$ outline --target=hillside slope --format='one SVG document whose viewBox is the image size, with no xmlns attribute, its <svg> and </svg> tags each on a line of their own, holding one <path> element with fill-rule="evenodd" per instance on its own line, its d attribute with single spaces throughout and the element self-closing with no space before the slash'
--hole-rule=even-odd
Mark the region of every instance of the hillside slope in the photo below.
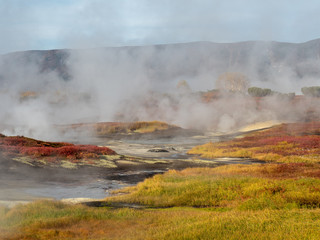
<svg viewBox="0 0 320 240">
<path fill-rule="evenodd" d="M 79 62 L 79 58 L 84 59 L 90 63 L 96 63 L 93 67 L 98 71 L 104 67 L 116 65 L 121 69 L 133 66 L 138 66 L 146 72 L 148 78 L 155 80 L 170 80 L 183 77 L 190 78 L 199 75 L 208 73 L 214 77 L 228 71 L 240 71 L 252 78 L 264 81 L 270 81 L 289 74 L 294 79 L 312 78 L 316 78 L 320 76 L 319 60 L 320 56 L 320 39 L 316 39 L 308 42 L 297 44 L 293 43 L 271 42 L 253 41 L 233 43 L 223 43 L 201 42 L 171 44 L 147 46 L 114 47 L 80 50 L 69 50 L 28 51 L 12 53 L 0 56 L 0 80 L 2 83 L 11 81 L 12 79 L 17 80 L 36 73 L 48 73 L 53 72 L 57 74 L 59 78 L 66 81 L 72 79 L 75 75 Z M 24 69 L 21 71 L 16 72 L 16 69 Z"/>
</svg>

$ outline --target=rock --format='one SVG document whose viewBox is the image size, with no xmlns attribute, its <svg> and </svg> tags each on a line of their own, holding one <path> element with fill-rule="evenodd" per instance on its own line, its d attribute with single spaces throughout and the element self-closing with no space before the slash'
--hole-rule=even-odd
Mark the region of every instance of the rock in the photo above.
<svg viewBox="0 0 320 240">
<path fill-rule="evenodd" d="M 158 148 L 154 149 L 149 149 L 148 152 L 154 152 L 158 153 L 163 152 L 169 152 L 169 151 L 165 149 L 161 149 Z"/>
</svg>

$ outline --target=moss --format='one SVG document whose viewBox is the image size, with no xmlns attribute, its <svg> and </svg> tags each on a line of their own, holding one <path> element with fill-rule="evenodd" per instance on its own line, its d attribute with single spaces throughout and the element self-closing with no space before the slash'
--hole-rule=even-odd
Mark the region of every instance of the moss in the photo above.
<svg viewBox="0 0 320 240">
<path fill-rule="evenodd" d="M 69 161 L 62 160 L 60 166 L 60 167 L 70 169 L 77 169 L 78 167 L 79 166 L 75 163 L 73 163 Z"/>
<path fill-rule="evenodd" d="M 114 161 L 112 161 L 104 159 L 99 159 L 99 160 L 95 162 L 94 166 L 100 167 L 111 168 L 116 168 L 117 166 Z"/>
<path fill-rule="evenodd" d="M 26 164 L 32 166 L 36 166 L 34 165 L 34 161 L 33 159 L 29 157 L 23 156 L 24 157 L 20 157 L 12 158 L 12 160 Z"/>
</svg>

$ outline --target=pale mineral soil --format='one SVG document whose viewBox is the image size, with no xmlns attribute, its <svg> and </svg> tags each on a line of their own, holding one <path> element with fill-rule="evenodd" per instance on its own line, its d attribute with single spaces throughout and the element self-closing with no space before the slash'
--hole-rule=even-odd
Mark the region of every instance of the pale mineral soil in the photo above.
<svg viewBox="0 0 320 240">
<path fill-rule="evenodd" d="M 103 167 L 82 166 L 76 169 L 55 168 L 49 167 L 45 168 L 30 166 L 19 162 L 0 160 L 0 204 L 11 207 L 17 204 L 24 203 L 38 199 L 54 199 L 72 203 L 91 201 L 97 199 L 102 199 L 108 196 L 110 191 L 127 186 L 136 184 L 148 177 L 173 169 L 183 169 L 189 167 L 213 167 L 226 164 L 250 164 L 260 162 L 252 159 L 232 158 L 202 159 L 192 155 L 188 155 L 186 152 L 194 146 L 212 141 L 225 140 L 239 136 L 245 132 L 252 131 L 258 129 L 270 127 L 274 123 L 263 123 L 250 126 L 241 131 L 226 134 L 216 133 L 202 133 L 198 131 L 174 133 L 166 132 L 158 132 L 146 135 L 126 136 L 113 136 L 101 138 L 88 138 L 76 141 L 73 143 L 90 144 L 94 144 L 102 146 L 107 146 L 114 150 L 120 155 L 126 156 L 112 160 L 116 167 L 109 168 Z"/>
</svg>

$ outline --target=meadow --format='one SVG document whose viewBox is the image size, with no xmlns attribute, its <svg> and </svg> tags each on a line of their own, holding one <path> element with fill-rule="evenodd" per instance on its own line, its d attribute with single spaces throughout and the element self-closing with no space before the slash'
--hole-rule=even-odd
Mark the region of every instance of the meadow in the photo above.
<svg viewBox="0 0 320 240">
<path fill-rule="evenodd" d="M 201 168 L 187 169 L 180 171 L 170 171 L 162 175 L 157 175 L 135 186 L 114 192 L 116 195 L 105 200 L 105 207 L 96 208 L 79 205 L 68 205 L 54 201 L 41 201 L 19 206 L 9 209 L 4 207 L 0 208 L 0 231 L 2 235 L 0 239 L 319 239 L 320 213 L 320 179 L 319 172 L 312 165 L 286 164 L 282 167 L 278 164 L 258 165 L 248 166 L 238 165 L 213 168 Z M 144 206 L 139 209 L 111 207 L 120 202 L 124 202 Z M 292 169 L 296 169 L 296 174 L 292 174 Z M 301 166 L 304 171 L 298 171 Z"/>
<path fill-rule="evenodd" d="M 227 165 L 214 168 L 188 168 L 180 171 L 174 170 L 148 178 L 137 185 L 114 191 L 112 196 L 102 200 L 99 208 L 82 205 L 69 205 L 56 201 L 40 201 L 10 208 L 0 207 L 0 239 L 277 239 L 320 239 L 320 166 L 318 154 L 318 142 L 319 123 L 309 123 L 305 124 L 283 124 L 270 129 L 257 132 L 227 142 L 209 143 L 212 148 L 206 148 L 207 145 L 194 148 L 206 152 L 224 149 L 224 154 L 229 157 L 237 151 L 252 151 L 252 154 L 274 154 L 278 156 L 265 164 L 239 165 Z M 261 152 L 270 148 L 270 152 Z M 283 145 L 290 146 L 283 149 Z"/>
</svg>

